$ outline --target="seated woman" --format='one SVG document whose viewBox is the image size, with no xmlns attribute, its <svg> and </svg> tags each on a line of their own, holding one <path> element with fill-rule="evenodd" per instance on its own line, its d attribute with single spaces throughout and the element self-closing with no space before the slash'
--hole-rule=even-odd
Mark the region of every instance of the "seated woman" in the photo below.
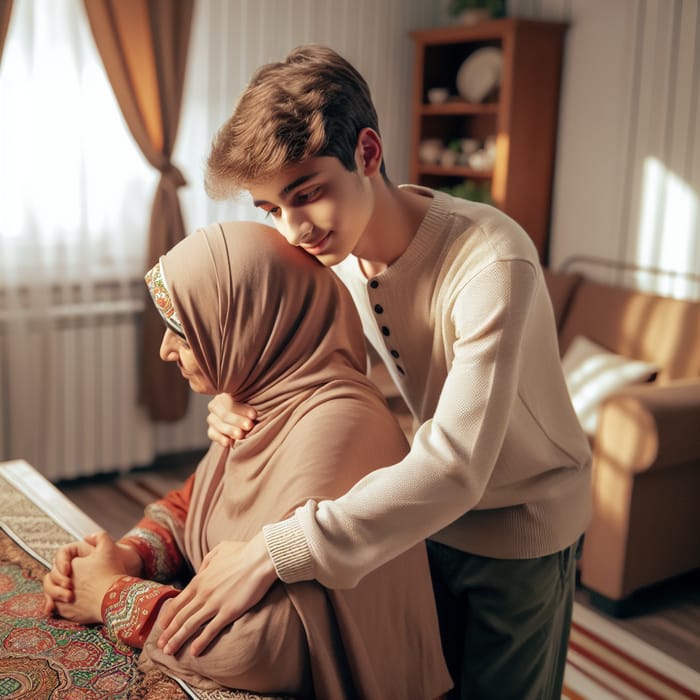
<svg viewBox="0 0 700 700">
<path fill-rule="evenodd" d="M 364 374 L 366 359 L 362 329 L 348 293 L 334 274 L 302 251 L 289 246 L 274 229 L 254 223 L 230 223 L 203 228 L 174 247 L 145 277 L 151 294 L 167 325 L 160 352 L 163 360 L 176 362 L 193 390 L 203 393 L 227 392 L 258 409 L 258 425 L 229 450 L 213 444 L 183 488 L 146 507 L 145 517 L 116 544 L 104 532 L 61 549 L 44 584 L 50 610 L 83 623 L 104 622 L 110 633 L 142 651 L 141 668 L 157 668 L 197 686 L 238 688 L 260 693 L 284 693 L 300 698 L 431 699 L 452 687 L 443 659 L 425 547 L 417 546 L 372 573 L 351 590 L 327 590 L 314 581 L 287 585 L 278 580 L 259 604 L 222 631 L 200 656 L 185 646 L 173 657 L 158 649 L 158 611 L 167 599 L 180 592 L 172 584 L 207 566 L 207 554 L 226 541 L 245 542 L 256 536 L 264 525 L 285 518 L 309 499 L 332 499 L 344 493 L 367 472 L 396 462 L 409 450 L 405 438 L 380 393 Z"/>
</svg>

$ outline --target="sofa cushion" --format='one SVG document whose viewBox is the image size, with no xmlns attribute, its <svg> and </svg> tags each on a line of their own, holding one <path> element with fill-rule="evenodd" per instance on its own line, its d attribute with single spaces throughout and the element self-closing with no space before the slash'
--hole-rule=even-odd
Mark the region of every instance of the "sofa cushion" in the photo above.
<svg viewBox="0 0 700 700">
<path fill-rule="evenodd" d="M 617 354 L 654 363 L 659 367 L 658 381 L 666 384 L 668 380 L 700 376 L 700 302 L 664 297 L 585 280 L 577 287 L 559 333 L 560 348 L 563 355 L 576 335 L 582 335 Z"/>
<path fill-rule="evenodd" d="M 611 352 L 583 336 L 575 336 L 561 361 L 574 408 L 584 430 L 590 437 L 596 433 L 600 406 L 605 399 L 621 388 L 630 384 L 647 381 L 657 374 L 659 367 L 652 363 L 630 359 Z"/>
</svg>

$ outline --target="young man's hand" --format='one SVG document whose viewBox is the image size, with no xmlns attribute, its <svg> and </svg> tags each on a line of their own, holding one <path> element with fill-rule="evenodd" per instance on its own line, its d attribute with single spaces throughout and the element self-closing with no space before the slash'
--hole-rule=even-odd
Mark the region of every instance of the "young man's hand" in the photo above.
<svg viewBox="0 0 700 700">
<path fill-rule="evenodd" d="M 255 409 L 245 404 L 235 402 L 230 394 L 223 393 L 215 396 L 208 404 L 209 415 L 206 420 L 209 426 L 207 435 L 210 440 L 219 444 L 224 447 L 231 447 L 236 439 L 241 439 L 254 427 L 257 416 Z"/>
<path fill-rule="evenodd" d="M 164 629 L 156 644 L 167 654 L 175 654 L 187 640 L 193 638 L 189 652 L 194 656 L 201 654 L 223 628 L 237 619 L 262 599 L 277 578 L 273 563 L 269 556 L 262 532 L 248 543 L 225 541 L 215 546 L 205 557 L 199 571 L 183 591 L 163 604 L 156 623 Z"/>
</svg>

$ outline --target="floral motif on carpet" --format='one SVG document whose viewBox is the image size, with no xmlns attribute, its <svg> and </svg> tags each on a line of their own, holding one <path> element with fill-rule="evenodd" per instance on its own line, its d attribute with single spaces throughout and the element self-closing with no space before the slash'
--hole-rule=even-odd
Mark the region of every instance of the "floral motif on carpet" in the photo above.
<svg viewBox="0 0 700 700">
<path fill-rule="evenodd" d="M 23 551 L 5 533 L 0 533 L 0 698 L 42 698 L 59 697 L 68 700 L 80 700 L 129 697 L 129 692 L 145 679 L 136 669 L 134 651 L 110 638 L 100 626 L 86 626 L 45 615 L 41 578 L 47 570 Z M 169 687 L 169 698 L 188 697 L 173 681 L 163 676 L 161 681 Z"/>
<path fill-rule="evenodd" d="M 58 547 L 73 541 L 77 538 L 59 525 L 39 506 L 2 476 L 0 467 L 0 698 L 11 700 L 27 699 L 94 700 L 114 699 L 143 700 L 276 700 L 280 699 L 239 690 L 200 690 L 175 680 L 157 671 L 144 674 L 136 666 L 138 652 L 110 637 L 102 626 L 86 626 L 44 614 L 42 580 Z"/>
</svg>

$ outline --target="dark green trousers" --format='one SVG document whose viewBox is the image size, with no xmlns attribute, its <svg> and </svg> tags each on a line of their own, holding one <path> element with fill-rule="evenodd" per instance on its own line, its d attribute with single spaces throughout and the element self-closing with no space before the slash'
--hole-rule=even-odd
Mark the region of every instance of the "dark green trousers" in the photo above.
<svg viewBox="0 0 700 700">
<path fill-rule="evenodd" d="M 575 589 L 576 561 L 579 555 L 580 541 L 557 553 L 536 559 L 512 560 L 494 559 L 466 553 L 429 540 L 428 550 L 445 657 L 456 686 L 447 698 L 465 700 L 560 700 L 561 695 Z"/>
</svg>

